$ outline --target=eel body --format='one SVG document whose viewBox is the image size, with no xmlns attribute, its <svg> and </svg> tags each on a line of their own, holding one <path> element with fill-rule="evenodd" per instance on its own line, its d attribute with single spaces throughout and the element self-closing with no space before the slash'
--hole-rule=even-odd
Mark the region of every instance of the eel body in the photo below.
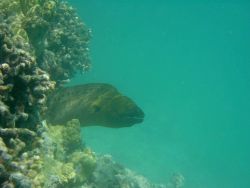
<svg viewBox="0 0 250 188">
<path fill-rule="evenodd" d="M 66 87 L 58 89 L 51 94 L 48 98 L 47 104 L 48 108 L 45 118 L 49 123 L 56 124 L 63 124 L 72 119 L 79 119 L 82 126 L 89 126 L 96 125 L 115 128 L 126 127 L 132 126 L 132 125 L 143 122 L 144 117 L 144 113 L 141 108 L 137 106 L 133 100 L 121 94 L 116 88 L 109 84 L 99 83 L 90 83 L 92 84 L 87 84 L 70 87 Z"/>
</svg>

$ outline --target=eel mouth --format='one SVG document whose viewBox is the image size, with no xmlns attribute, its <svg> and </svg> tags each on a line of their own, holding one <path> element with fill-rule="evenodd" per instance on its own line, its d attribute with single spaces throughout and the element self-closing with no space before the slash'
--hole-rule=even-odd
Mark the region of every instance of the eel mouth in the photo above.
<svg viewBox="0 0 250 188">
<path fill-rule="evenodd" d="M 134 124 L 142 123 L 144 120 L 145 115 L 143 111 L 140 109 L 138 109 L 136 113 L 126 114 L 128 115 L 124 116 L 123 121 L 124 122 L 130 126 Z"/>
<path fill-rule="evenodd" d="M 133 121 L 135 124 L 142 123 L 144 121 L 144 117 L 133 117 Z"/>
</svg>

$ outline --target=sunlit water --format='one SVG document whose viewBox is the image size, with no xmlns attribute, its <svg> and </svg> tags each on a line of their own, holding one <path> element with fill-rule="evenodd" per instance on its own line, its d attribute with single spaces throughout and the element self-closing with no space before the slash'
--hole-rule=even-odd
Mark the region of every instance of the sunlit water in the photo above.
<svg viewBox="0 0 250 188">
<path fill-rule="evenodd" d="M 91 0 L 87 1 L 71 0 L 72 5 L 76 7 L 81 17 L 93 31 L 93 38 L 91 42 L 91 52 L 93 67 L 90 73 L 74 78 L 73 84 L 92 82 L 105 82 L 110 83 L 117 87 L 121 92 L 130 97 L 145 111 L 146 117 L 144 123 L 131 128 L 117 129 L 110 129 L 99 127 L 83 128 L 83 136 L 87 145 L 91 147 L 98 153 L 111 153 L 115 160 L 145 176 L 155 182 L 166 183 L 173 172 L 181 172 L 185 177 L 185 188 L 245 188 L 250 187 L 250 71 L 250 2 L 239 1 L 224 3 L 217 1 L 202 1 L 203 3 L 196 1 L 179 2 L 144 0 L 119 0 Z"/>
</svg>

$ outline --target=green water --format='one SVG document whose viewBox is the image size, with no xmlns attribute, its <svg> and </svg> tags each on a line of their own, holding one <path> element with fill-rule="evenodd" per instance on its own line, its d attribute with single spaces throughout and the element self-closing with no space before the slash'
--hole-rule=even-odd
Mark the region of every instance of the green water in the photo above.
<svg viewBox="0 0 250 188">
<path fill-rule="evenodd" d="M 81 17 L 93 31 L 93 37 L 91 45 L 91 53 L 93 64 L 93 70 L 86 75 L 75 78 L 72 84 L 91 82 L 107 82 L 113 84 L 126 95 L 134 99 L 146 114 L 145 122 L 132 128 L 116 129 L 110 129 L 98 127 L 85 128 L 83 132 L 87 145 L 91 146 L 97 153 L 111 153 L 115 160 L 145 176 L 155 182 L 166 183 L 173 172 L 181 172 L 185 177 L 185 188 L 246 188 L 250 187 L 250 88 L 250 2 L 244 1 L 196 1 L 192 0 L 184 2 L 180 1 L 126 0 L 87 0 L 89 1 L 71 0 L 72 5 L 76 7 Z"/>
</svg>

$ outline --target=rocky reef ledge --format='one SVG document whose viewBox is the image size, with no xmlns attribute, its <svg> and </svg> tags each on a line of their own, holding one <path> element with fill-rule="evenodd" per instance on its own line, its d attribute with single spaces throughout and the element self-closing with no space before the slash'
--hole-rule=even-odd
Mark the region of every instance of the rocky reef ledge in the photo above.
<svg viewBox="0 0 250 188">
<path fill-rule="evenodd" d="M 89 70 L 90 64 L 88 44 L 92 33 L 79 18 L 74 10 L 68 3 L 58 0 L 0 0 L 0 7 L 0 188 L 112 188 L 182 188 L 183 180 L 182 175 L 175 175 L 168 185 L 158 185 L 150 183 L 147 179 L 113 161 L 111 156 L 105 155 L 97 155 L 89 148 L 85 146 L 80 134 L 80 122 L 75 119 L 65 123 L 65 125 L 47 125 L 46 121 L 42 118 L 47 109 L 46 101 L 49 94 L 66 83 L 77 73 Z"/>
</svg>

